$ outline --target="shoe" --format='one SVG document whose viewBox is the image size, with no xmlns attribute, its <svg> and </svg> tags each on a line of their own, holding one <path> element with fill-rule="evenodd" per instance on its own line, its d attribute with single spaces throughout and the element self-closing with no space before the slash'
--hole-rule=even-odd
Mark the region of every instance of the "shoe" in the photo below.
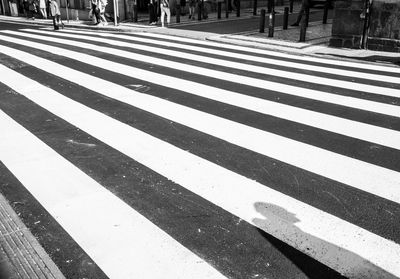
<svg viewBox="0 0 400 279">
<path fill-rule="evenodd" d="M 291 26 L 299 26 L 299 23 L 295 22 L 296 23 L 291 24 Z"/>
</svg>

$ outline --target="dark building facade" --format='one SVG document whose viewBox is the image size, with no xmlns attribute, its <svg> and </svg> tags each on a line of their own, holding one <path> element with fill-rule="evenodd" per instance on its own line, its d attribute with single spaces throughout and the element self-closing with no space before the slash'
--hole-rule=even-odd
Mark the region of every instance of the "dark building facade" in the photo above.
<svg viewBox="0 0 400 279">
<path fill-rule="evenodd" d="M 396 52 L 400 52 L 400 0 L 374 0 L 367 3 L 368 0 L 348 0 L 344 1 L 335 1 L 335 15 L 333 19 L 331 46 L 350 48 L 364 48 L 374 50 Z"/>
</svg>

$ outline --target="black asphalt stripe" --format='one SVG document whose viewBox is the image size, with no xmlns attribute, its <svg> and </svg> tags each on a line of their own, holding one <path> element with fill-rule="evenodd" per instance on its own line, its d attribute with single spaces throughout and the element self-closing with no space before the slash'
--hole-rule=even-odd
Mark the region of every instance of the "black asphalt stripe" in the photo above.
<svg viewBox="0 0 400 279">
<path fill-rule="evenodd" d="M 0 90 L 0 105 L 3 110 L 37 137 L 140 213 L 189 249 L 204 259 L 221 272 L 231 278 L 251 278 L 257 273 L 267 278 L 342 278 L 339 274 L 271 236 L 261 232 L 251 225 L 234 216 L 147 168 L 76 128 L 27 100 L 18 94 L 6 93 L 7 90 Z M 45 230 L 41 230 L 36 233 L 39 239 L 46 238 L 48 234 L 58 234 Z M 87 264 L 80 258 L 72 257 L 78 266 Z M 81 142 L 90 143 L 92 147 L 85 145 L 75 145 L 70 142 Z M 30 212 L 32 206 L 37 207 L 32 198 L 27 199 L 32 205 L 26 211 Z M 163 121 L 155 124 L 151 123 L 141 123 L 147 125 L 166 125 Z M 130 110 L 128 118 L 137 117 Z M 124 109 L 116 105 L 117 113 Z M 107 102 L 97 102 L 108 106 Z M 82 91 L 77 94 L 87 93 Z"/>
<path fill-rule="evenodd" d="M 215 115 L 256 128 L 312 145 L 347 156 L 397 171 L 400 171 L 400 160 L 398 160 L 400 151 L 376 144 L 345 136 L 275 117 L 253 112 L 240 108 L 203 98 L 183 93 L 177 90 L 162 87 L 155 84 L 147 83 L 142 83 L 138 80 L 113 73 L 85 64 L 74 61 L 66 60 L 63 61 L 64 66 L 67 66 L 130 88 L 132 84 L 138 85 L 138 90 L 148 94 L 211 114 Z M 29 67 L 25 70 L 21 69 L 21 73 L 30 77 L 35 80 L 40 80 L 41 83 L 46 84 L 47 80 L 41 80 L 40 75 L 34 75 Z"/>
<path fill-rule="evenodd" d="M 354 97 L 394 105 L 400 104 L 400 98 L 397 98 L 376 94 L 365 93 L 360 91 L 346 89 L 307 82 L 280 77 L 254 73 L 225 67 L 220 67 L 212 64 L 196 62 L 197 66 L 201 66 L 207 68 L 244 76 L 256 78 L 263 80 L 265 79 L 272 82 L 281 83 L 304 88 L 322 91 L 339 95 Z M 110 59 L 111 55 L 113 61 L 132 66 L 147 69 L 156 72 L 163 73 L 167 72 L 170 76 L 180 77 L 183 75 L 188 75 L 187 79 L 195 81 L 199 80 L 203 83 L 213 85 L 217 82 L 220 87 L 226 85 L 228 90 L 234 90 L 241 83 L 224 81 L 219 79 L 214 79 L 210 77 L 201 75 L 193 74 L 191 79 L 189 73 L 181 71 L 152 64 L 146 63 L 146 61 L 131 60 L 124 57 L 116 56 L 95 51 L 95 44 L 93 49 L 89 49 L 77 47 L 68 46 L 69 50 L 75 51 L 102 58 Z M 179 58 L 173 58 L 153 53 L 152 56 L 167 59 L 172 59 L 175 61 L 192 65 L 193 61 Z M 30 40 L 48 45 L 64 48 L 66 45 L 35 39 Z M 148 55 L 148 52 L 134 51 L 128 48 L 128 51 Z M 242 85 L 247 87 L 247 91 L 252 90 L 253 87 Z M 20 39 L 26 39 L 26 37 L 21 36 Z"/>
<path fill-rule="evenodd" d="M 41 205 L 24 187 L 11 172 L 7 168 L 0 160 L 0 191 L 7 199 L 14 210 L 32 233 L 51 258 L 59 268 L 66 278 L 108 278 L 90 257 L 86 253 Z M 6 89 L 0 83 L 0 89 L 2 93 Z M 4 104 L 0 102 L 1 107 Z"/>
<path fill-rule="evenodd" d="M 308 75 L 346 81 L 350 82 L 359 83 L 382 87 L 400 89 L 400 84 L 384 82 L 383 81 L 371 80 L 363 78 L 358 78 L 333 74 L 329 74 L 329 66 L 325 67 L 325 71 L 321 72 L 308 70 L 306 64 L 303 69 L 300 69 L 265 63 L 245 60 L 233 57 L 231 59 L 224 56 L 183 49 L 175 47 L 166 47 L 159 44 L 145 43 L 128 41 L 128 43 L 134 44 L 139 46 L 143 46 L 142 50 L 133 49 L 128 47 L 121 47 L 106 43 L 95 42 L 85 39 L 80 39 L 74 38 L 72 40 L 101 46 L 114 48 L 150 56 L 153 57 L 157 57 L 178 62 L 190 64 L 194 64 L 197 66 L 219 70 L 232 73 L 243 74 L 258 78 L 265 78 L 272 81 L 276 78 L 278 83 L 280 78 L 285 79 L 284 83 L 288 84 L 291 80 L 283 76 L 281 77 L 269 76 L 264 72 L 268 72 L 268 69 L 275 69 L 289 72 L 300 73 Z M 246 71 L 241 71 L 233 68 L 219 67 L 218 65 L 203 63 L 200 61 L 187 60 L 179 57 L 172 57 L 167 55 L 163 55 L 162 49 L 168 49 L 184 53 L 188 53 L 220 59 L 227 59 L 233 62 L 243 63 L 249 65 L 259 66 L 265 68 L 265 71 L 258 73 L 254 73 L 250 74 Z M 145 50 L 147 46 L 156 47 L 160 49 L 160 53 L 149 52 Z M 72 39 L 70 38 L 64 37 L 59 33 L 55 33 L 56 37 L 62 39 Z M 301 86 L 302 82 L 301 80 L 293 81 L 293 85 Z M 116 38 L 112 38 L 113 41 L 126 41 Z M 400 97 L 396 100 L 400 103 Z"/>
<path fill-rule="evenodd" d="M 97 94 L 58 78 L 49 76 L 41 77 L 43 73 L 35 68 L 23 67 L 18 72 L 24 70 L 23 74 L 35 73 L 35 78 L 64 95 L 118 120 L 189 152 L 256 181 L 283 193 L 366 229 L 384 237 L 400 243 L 400 237 L 397 232 L 400 228 L 400 205 L 379 197 L 289 165 L 228 143 L 224 141 L 141 110 Z"/>
</svg>

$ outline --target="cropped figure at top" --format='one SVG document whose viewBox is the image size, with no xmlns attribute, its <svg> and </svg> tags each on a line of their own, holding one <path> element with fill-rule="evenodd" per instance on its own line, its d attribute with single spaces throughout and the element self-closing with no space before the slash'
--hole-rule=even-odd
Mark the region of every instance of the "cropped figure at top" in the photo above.
<svg viewBox="0 0 400 279">
<path fill-rule="evenodd" d="M 42 16 L 42 18 L 47 19 L 46 5 L 46 1 L 44 0 L 39 0 L 39 6 L 40 12 Z"/>
<path fill-rule="evenodd" d="M 91 5 L 92 13 L 94 14 L 96 23 L 95 23 L 96 25 L 100 24 L 101 21 L 100 16 L 99 0 L 91 0 Z"/>
<path fill-rule="evenodd" d="M 61 20 L 61 15 L 59 7 L 56 1 L 57 0 L 49 0 L 49 13 L 53 20 L 54 31 L 55 30 L 59 30 L 59 28 L 60 24 L 63 29 L 64 27 L 64 25 Z"/>
<path fill-rule="evenodd" d="M 107 21 L 105 17 L 105 9 L 108 3 L 107 0 L 99 0 L 98 5 L 99 3 L 99 13 L 100 19 L 103 25 L 108 25 Z"/>
<path fill-rule="evenodd" d="M 161 0 L 160 6 L 161 12 L 161 23 L 163 28 L 164 26 L 164 20 L 165 14 L 167 17 L 167 27 L 170 23 L 170 21 L 171 15 L 169 5 L 169 0 Z"/>
<path fill-rule="evenodd" d="M 157 9 L 157 1 L 155 0 L 150 0 L 149 5 L 148 3 L 149 13 L 149 24 L 154 25 L 156 25 L 158 20 Z"/>
<path fill-rule="evenodd" d="M 37 12 L 36 8 L 36 4 L 34 0 L 28 0 L 28 8 L 27 12 L 28 14 L 28 18 L 35 19 L 35 13 Z"/>
<path fill-rule="evenodd" d="M 299 26 L 301 20 L 304 13 L 310 6 L 310 0 L 302 0 L 302 2 L 300 10 L 298 14 L 297 19 L 295 23 L 291 24 L 291 26 Z"/>
<path fill-rule="evenodd" d="M 189 19 L 190 19 L 194 20 L 195 18 L 195 9 L 197 2 L 196 4 L 196 0 L 188 0 L 189 14 Z"/>
</svg>

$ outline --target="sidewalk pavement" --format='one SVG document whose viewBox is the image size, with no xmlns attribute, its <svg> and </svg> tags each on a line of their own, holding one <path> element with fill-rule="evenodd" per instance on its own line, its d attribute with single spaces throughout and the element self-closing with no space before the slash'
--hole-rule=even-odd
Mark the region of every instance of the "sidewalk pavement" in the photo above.
<svg viewBox="0 0 400 279">
<path fill-rule="evenodd" d="M 229 23 L 233 20 L 240 20 L 253 17 L 251 9 L 243 9 L 239 18 L 232 12 L 228 18 L 217 19 L 217 13 L 209 13 L 209 19 L 200 21 L 196 20 L 189 20 L 187 15 L 181 17 L 181 23 L 172 23 L 169 28 L 162 28 L 158 26 L 149 25 L 147 14 L 139 14 L 140 19 L 137 23 L 131 22 L 122 22 L 116 26 L 111 22 L 107 26 L 95 25 L 91 22 L 71 20 L 67 22 L 64 20 L 66 28 L 83 28 L 101 31 L 136 32 L 152 32 L 219 42 L 269 50 L 307 55 L 330 57 L 337 59 L 353 59 L 362 60 L 366 63 L 379 63 L 395 67 L 400 67 L 400 54 L 396 53 L 351 49 L 330 48 L 328 44 L 331 34 L 332 23 L 328 21 L 325 25 L 320 22 L 311 22 L 307 31 L 306 42 L 302 43 L 298 42 L 299 32 L 299 27 L 291 27 L 287 30 L 282 30 L 282 26 L 275 28 L 274 37 L 269 38 L 267 33 L 261 33 L 257 30 L 251 30 L 237 34 L 217 34 L 190 30 L 190 26 L 201 24 L 209 24 L 216 21 Z M 9 205 L 0 193 L 0 278 L 26 278 L 27 273 L 29 278 L 64 278 L 54 264 Z M 52 28 L 52 20 L 35 19 L 35 20 L 17 17 L 0 16 L 0 21 L 26 24 L 26 23 L 45 26 Z M 277 12 L 282 14 L 283 10 L 277 6 Z M 173 28 L 178 25 L 188 28 Z M 38 273 L 43 277 L 33 277 Z M 172 18 L 171 22 L 175 22 L 175 18 Z M 258 9 L 257 15 L 261 14 Z"/>
<path fill-rule="evenodd" d="M 65 279 L 65 278 L 29 230 L 23 223 L 14 211 L 7 200 L 0 193 L 0 278 L 15 279 L 21 279 L 25 278 L 34 279 Z"/>
</svg>

